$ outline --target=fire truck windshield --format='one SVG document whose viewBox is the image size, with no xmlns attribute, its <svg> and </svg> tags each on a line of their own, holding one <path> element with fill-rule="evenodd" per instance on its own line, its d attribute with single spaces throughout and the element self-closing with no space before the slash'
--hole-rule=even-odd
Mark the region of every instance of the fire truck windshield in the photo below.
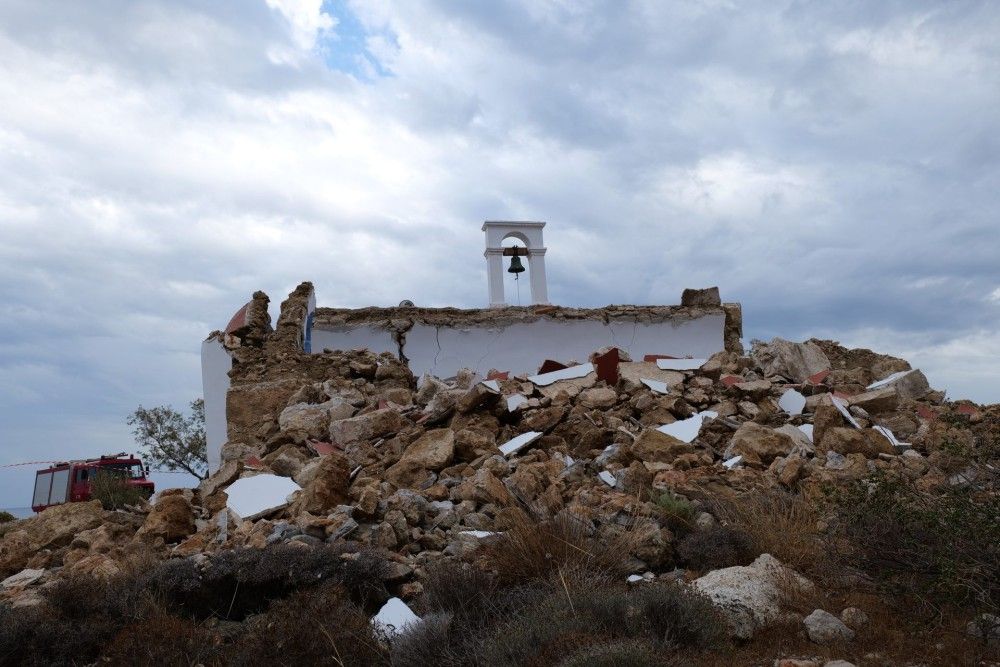
<svg viewBox="0 0 1000 667">
<path fill-rule="evenodd" d="M 136 463 L 132 464 L 128 463 L 113 463 L 109 464 L 104 464 L 100 466 L 101 470 L 110 472 L 114 474 L 133 479 L 140 479 L 144 477 L 144 472 L 142 466 Z"/>
</svg>

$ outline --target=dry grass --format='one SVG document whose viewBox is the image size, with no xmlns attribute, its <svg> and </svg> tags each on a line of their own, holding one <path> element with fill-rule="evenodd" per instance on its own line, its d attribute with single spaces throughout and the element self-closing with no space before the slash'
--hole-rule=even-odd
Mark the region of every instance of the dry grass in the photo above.
<svg viewBox="0 0 1000 667">
<path fill-rule="evenodd" d="M 509 528 L 501 538 L 483 549 L 481 555 L 483 565 L 496 573 L 500 582 L 520 583 L 542 580 L 550 581 L 603 578 L 616 579 L 626 575 L 626 559 L 642 542 L 642 532 L 635 525 L 629 526 L 613 537 L 599 539 L 588 534 L 588 525 L 566 514 L 562 514 L 549 521 L 537 522 L 522 511 L 518 510 L 509 514 Z"/>
<path fill-rule="evenodd" d="M 733 497 L 715 497 L 706 499 L 714 515 L 725 524 L 742 530 L 749 536 L 757 552 L 771 554 L 784 563 L 802 572 L 816 573 L 826 562 L 822 538 L 817 529 L 818 513 L 804 498 L 783 493 L 753 492 Z"/>
</svg>

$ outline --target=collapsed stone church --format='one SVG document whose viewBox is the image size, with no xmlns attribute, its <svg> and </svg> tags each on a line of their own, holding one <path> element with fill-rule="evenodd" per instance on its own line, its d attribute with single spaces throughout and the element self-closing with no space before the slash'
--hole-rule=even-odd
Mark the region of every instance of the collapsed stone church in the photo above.
<svg viewBox="0 0 1000 667">
<path fill-rule="evenodd" d="M 405 302 L 397 307 L 338 308 L 318 307 L 313 284 L 304 281 L 283 302 L 273 330 L 268 312 L 269 297 L 261 291 L 235 313 L 225 328 L 212 333 L 202 344 L 202 371 L 210 470 L 219 469 L 223 444 L 265 440 L 276 424 L 260 423 L 261 417 L 279 411 L 305 379 L 323 379 L 324 351 L 364 349 L 406 365 L 414 376 L 452 377 L 465 368 L 485 378 L 492 372 L 514 376 L 536 374 L 547 359 L 569 364 L 587 361 L 596 350 L 612 348 L 643 364 L 643 377 L 657 376 L 656 357 L 706 359 L 719 351 L 742 352 L 742 317 L 739 303 L 722 303 L 716 289 L 684 291 L 680 305 L 612 305 L 601 308 L 564 307 L 548 304 L 541 222 L 485 222 L 484 226 L 490 303 L 489 309 L 423 308 Z M 505 302 L 502 279 L 504 242 L 510 239 L 523 243 L 531 283 L 532 305 L 512 307 Z M 241 365 L 250 350 L 264 353 L 273 362 L 264 373 L 250 374 Z M 302 353 L 312 356 L 289 360 Z"/>
</svg>

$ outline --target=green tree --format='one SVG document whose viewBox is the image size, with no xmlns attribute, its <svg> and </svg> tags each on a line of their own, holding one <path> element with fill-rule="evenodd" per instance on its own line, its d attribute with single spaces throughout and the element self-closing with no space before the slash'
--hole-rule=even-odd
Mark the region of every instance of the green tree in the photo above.
<svg viewBox="0 0 1000 667">
<path fill-rule="evenodd" d="M 147 458 L 155 466 L 174 471 L 185 471 L 201 479 L 206 479 L 208 470 L 207 451 L 204 427 L 205 422 L 203 398 L 190 402 L 190 414 L 186 415 L 166 405 L 147 409 L 140 406 L 128 418 L 127 423 L 133 427 L 133 436 Z"/>
</svg>

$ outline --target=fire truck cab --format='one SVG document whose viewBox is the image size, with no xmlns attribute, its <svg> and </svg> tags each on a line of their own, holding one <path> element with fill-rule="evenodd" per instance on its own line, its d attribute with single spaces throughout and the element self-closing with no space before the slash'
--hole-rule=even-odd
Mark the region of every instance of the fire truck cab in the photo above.
<svg viewBox="0 0 1000 667">
<path fill-rule="evenodd" d="M 148 471 L 140 459 L 130 454 L 120 453 L 84 461 L 61 462 L 45 469 L 37 471 L 32 504 L 32 509 L 39 513 L 48 507 L 69 502 L 90 501 L 92 493 L 92 481 L 98 473 L 105 472 L 120 477 L 127 485 L 138 488 L 148 498 L 154 493 L 154 483 L 147 479 Z"/>
</svg>

